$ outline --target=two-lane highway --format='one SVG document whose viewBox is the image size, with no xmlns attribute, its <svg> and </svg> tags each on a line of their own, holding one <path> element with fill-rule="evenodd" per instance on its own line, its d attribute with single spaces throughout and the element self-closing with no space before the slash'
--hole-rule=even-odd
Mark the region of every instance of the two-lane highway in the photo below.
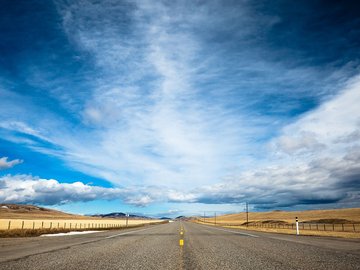
<svg viewBox="0 0 360 270">
<path fill-rule="evenodd" d="M 0 239 L 0 269 L 149 269 L 281 269 L 360 269 L 360 241 L 353 240 L 281 235 L 236 230 L 184 222 L 176 222 L 167 224 L 120 231 L 111 231 L 82 235 L 51 237 L 4 239 Z M 184 246 L 179 246 L 180 239 L 184 239 Z M 180 233 L 183 226 L 183 236 Z"/>
</svg>

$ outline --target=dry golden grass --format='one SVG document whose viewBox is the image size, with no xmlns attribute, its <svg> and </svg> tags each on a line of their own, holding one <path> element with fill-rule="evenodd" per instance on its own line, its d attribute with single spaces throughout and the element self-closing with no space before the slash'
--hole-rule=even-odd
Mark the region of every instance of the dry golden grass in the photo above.
<svg viewBox="0 0 360 270">
<path fill-rule="evenodd" d="M 78 228 L 76 229 L 54 228 L 51 229 L 47 228 L 43 228 L 45 229 L 16 229 L 4 230 L 0 230 L 0 238 L 24 237 L 34 237 L 39 236 L 44 234 L 48 234 L 67 233 L 73 231 L 86 231 L 95 230 L 91 228 L 83 229 Z M 119 227 L 119 226 L 104 228 L 98 228 L 94 229 L 97 231 L 108 230 L 115 230 L 131 228 L 135 228 L 144 226 L 145 224 L 136 224 L 126 226 Z M 159 221 L 161 222 L 151 223 L 149 225 L 163 224 L 169 222 L 167 221 Z"/>
<path fill-rule="evenodd" d="M 74 231 L 89 231 L 94 229 L 65 229 L 61 228 L 57 229 L 58 228 L 54 229 L 18 229 L 4 230 L 0 230 L 0 238 L 22 237 L 34 237 L 39 236 L 45 234 L 49 234 L 66 233 Z M 141 224 L 137 225 L 132 225 L 128 227 L 124 227 L 118 228 L 114 227 L 110 228 L 106 228 L 96 229 L 96 231 L 112 230 L 116 230 L 128 228 L 134 228 L 144 226 L 144 224 Z"/>
<path fill-rule="evenodd" d="M 271 220 L 290 223 L 295 223 L 295 217 L 298 217 L 300 222 L 314 222 L 321 220 L 328 220 L 330 224 L 332 219 L 335 223 L 337 220 L 345 220 L 349 223 L 360 223 L 360 208 L 350 208 L 346 209 L 339 209 L 319 210 L 297 211 L 290 212 L 288 211 L 257 212 L 249 212 L 249 222 L 262 222 Z M 241 224 L 246 222 L 246 213 L 238 213 L 234 214 L 219 216 L 217 218 L 217 223 L 236 224 Z M 206 221 L 210 222 L 214 222 L 214 218 L 207 218 Z"/>
<path fill-rule="evenodd" d="M 352 238 L 360 238 L 360 233 L 358 232 L 346 232 L 326 231 L 305 230 L 300 230 L 300 235 L 313 236 L 324 236 L 331 237 Z M 285 234 L 290 234 L 295 235 L 295 230 L 289 229 L 284 229 L 264 228 L 251 227 L 241 226 L 225 226 L 223 227 L 233 228 L 237 228 L 245 230 L 257 231 L 268 232 L 278 233 Z"/>
<path fill-rule="evenodd" d="M 96 229 L 112 227 L 126 227 L 126 219 L 90 217 L 70 214 L 55 210 L 29 205 L 5 204 L 0 204 L 0 230 L 8 230 L 10 225 L 10 229 L 28 229 L 32 230 L 47 229 Z M 161 220 L 143 219 L 128 219 L 128 226 L 135 226 L 145 224 L 155 224 L 161 222 Z"/>
<path fill-rule="evenodd" d="M 360 238 L 359 223 L 360 225 L 360 208 L 351 208 L 347 209 L 312 210 L 304 211 L 296 211 L 292 212 L 286 211 L 258 212 L 249 212 L 249 225 L 257 225 L 257 227 L 253 226 L 246 227 L 241 225 L 246 223 L 246 213 L 242 213 L 219 216 L 216 219 L 217 225 L 232 228 L 238 228 L 248 230 L 279 233 L 288 234 L 295 234 L 295 229 L 273 228 L 258 227 L 263 223 L 263 226 L 270 223 L 274 225 L 279 224 L 295 224 L 295 217 L 298 217 L 299 221 L 303 223 L 322 223 L 335 224 L 333 225 L 327 225 L 327 231 L 324 231 L 322 225 L 319 225 L 319 230 L 315 230 L 314 226 L 310 231 L 309 224 L 305 225 L 306 230 L 302 230 L 300 225 L 300 235 L 319 236 L 327 236 L 349 238 Z M 214 225 L 214 218 L 206 218 L 205 221 L 207 225 Z M 356 232 L 352 231 L 353 226 L 351 223 L 356 224 Z M 335 231 L 329 231 L 333 228 L 335 225 Z M 345 224 L 343 227 L 340 223 Z M 200 223 L 204 219 L 200 219 Z M 241 226 L 234 226 L 235 224 Z M 345 229 L 345 231 L 340 231 Z"/>
<path fill-rule="evenodd" d="M 115 226 L 122 227 L 126 227 L 126 220 L 122 219 L 48 219 L 44 220 L 34 219 L 23 219 L 25 220 L 17 219 L 0 219 L 0 230 L 5 230 L 9 229 L 9 222 L 10 224 L 10 229 L 54 229 L 58 228 L 73 229 L 86 229 L 91 228 L 93 229 L 111 227 Z M 162 220 L 138 220 L 128 219 L 128 226 L 143 224 L 147 224 L 158 223 Z"/>
<path fill-rule="evenodd" d="M 360 239 L 360 232 L 350 232 L 332 231 L 328 231 L 306 230 L 301 230 L 300 228 L 300 235 L 311 236 L 317 236 L 336 237 L 358 239 Z M 198 220 L 196 221 L 192 221 L 202 224 L 213 226 L 218 226 L 226 228 L 238 229 L 252 231 L 268 232 L 273 233 L 286 234 L 295 235 L 296 233 L 295 229 L 289 229 L 267 228 L 262 228 L 250 226 L 249 227 L 243 226 L 234 226 L 218 225 L 220 224 L 215 225 L 214 223 L 203 223 L 202 221 Z"/>
</svg>

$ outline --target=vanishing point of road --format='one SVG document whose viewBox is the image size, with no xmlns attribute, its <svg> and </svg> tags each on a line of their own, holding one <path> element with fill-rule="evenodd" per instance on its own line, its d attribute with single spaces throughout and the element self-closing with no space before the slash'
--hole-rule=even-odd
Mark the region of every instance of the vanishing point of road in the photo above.
<svg viewBox="0 0 360 270">
<path fill-rule="evenodd" d="M 210 226 L 186 222 L 175 222 L 161 225 L 156 225 L 117 231 L 108 231 L 89 234 L 51 237 L 23 238 L 0 238 L 0 269 L 37 269 L 55 270 L 70 269 L 98 269 L 134 269 L 138 270 L 147 269 L 165 270 L 178 269 L 202 269 L 206 270 L 219 269 L 313 269 L 335 269 L 339 270 L 350 269 L 360 269 L 360 241 L 348 239 L 286 235 L 246 231 Z"/>
</svg>

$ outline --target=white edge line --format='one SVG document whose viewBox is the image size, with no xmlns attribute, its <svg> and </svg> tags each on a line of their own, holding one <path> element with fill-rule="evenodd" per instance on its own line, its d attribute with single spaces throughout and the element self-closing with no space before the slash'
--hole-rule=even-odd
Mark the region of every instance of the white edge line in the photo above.
<svg viewBox="0 0 360 270">
<path fill-rule="evenodd" d="M 103 232 L 101 231 L 73 231 L 65 233 L 48 234 L 43 234 L 39 236 L 41 237 L 51 237 L 64 236 L 81 235 L 94 233 Z"/>
<path fill-rule="evenodd" d="M 228 232 L 236 234 L 244 235 L 252 237 L 258 238 L 259 236 L 247 233 L 233 231 L 221 229 L 217 228 L 209 227 L 207 228 L 211 228 L 217 230 Z"/>
<path fill-rule="evenodd" d="M 105 237 L 105 239 L 113 238 L 115 237 L 129 234 L 139 232 L 149 230 L 154 228 L 148 228 L 146 229 L 136 230 L 128 232 L 118 234 Z"/>
</svg>

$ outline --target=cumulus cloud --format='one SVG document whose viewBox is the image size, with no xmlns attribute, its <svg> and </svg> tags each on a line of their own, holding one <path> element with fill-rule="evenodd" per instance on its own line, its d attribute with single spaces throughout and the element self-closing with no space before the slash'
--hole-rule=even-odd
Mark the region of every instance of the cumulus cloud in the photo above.
<svg viewBox="0 0 360 270">
<path fill-rule="evenodd" d="M 163 192 L 153 187 L 140 187 L 118 188 L 107 188 L 85 184 L 81 182 L 65 183 L 60 183 L 54 179 L 43 179 L 27 175 L 7 175 L 0 177 L 0 201 L 7 203 L 29 203 L 47 205 L 55 205 L 76 202 L 81 202 L 97 200 L 121 200 L 129 204 L 140 206 L 145 206 L 152 202 L 161 200 L 164 196 L 159 194 Z"/>
<path fill-rule="evenodd" d="M 80 182 L 70 183 L 60 183 L 56 180 L 52 179 L 43 179 L 37 178 L 27 175 L 17 175 L 15 176 L 7 175 L 0 178 L 1 187 L 0 192 L 0 201 L 7 203 L 31 203 L 48 205 L 61 204 L 72 202 L 85 201 L 93 200 L 97 198 L 110 199 L 118 198 L 122 191 L 117 189 L 105 188 L 87 185 Z"/>
<path fill-rule="evenodd" d="M 1 158 L 0 159 L 0 170 L 7 169 L 11 168 L 17 165 L 22 163 L 24 161 L 19 159 L 13 159 L 15 160 L 8 161 L 8 157 L 3 157 Z"/>
<path fill-rule="evenodd" d="M 360 193 L 360 141 L 358 135 L 360 131 L 360 113 L 358 104 L 360 104 L 360 77 L 350 81 L 343 91 L 283 129 L 281 134 L 271 142 L 271 151 L 265 164 L 253 170 L 249 170 L 237 176 L 229 176 L 228 181 L 196 190 L 186 196 L 194 196 L 194 201 L 206 203 L 238 203 L 249 201 L 261 208 L 269 208 L 302 205 L 330 204 L 335 203 L 351 206 L 358 205 L 351 198 L 358 197 Z"/>
</svg>

